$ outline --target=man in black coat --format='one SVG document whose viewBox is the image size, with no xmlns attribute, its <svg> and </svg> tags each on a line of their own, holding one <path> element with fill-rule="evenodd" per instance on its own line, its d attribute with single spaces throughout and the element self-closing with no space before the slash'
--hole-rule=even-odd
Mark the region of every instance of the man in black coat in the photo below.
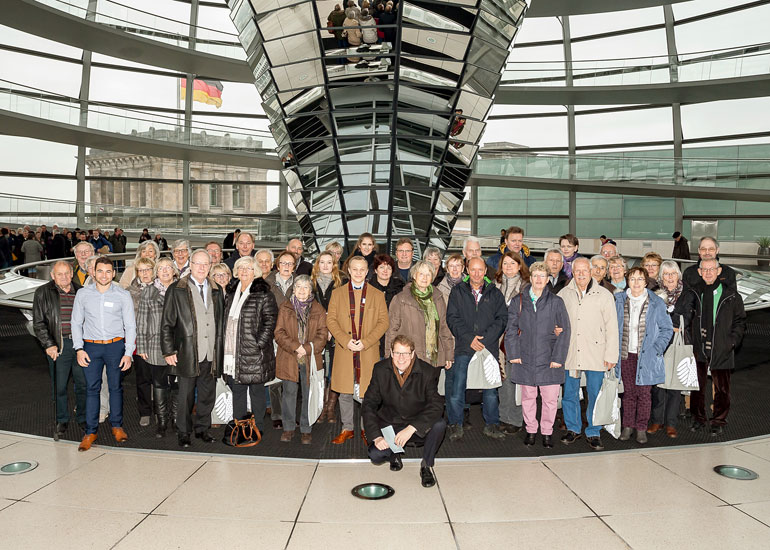
<svg viewBox="0 0 770 550">
<path fill-rule="evenodd" d="M 301 239 L 295 238 L 289 241 L 287 245 L 286 250 L 291 253 L 295 258 L 295 269 L 293 274 L 294 276 L 305 275 L 311 276 L 313 264 L 303 259 L 302 255 L 304 251 L 304 245 Z"/>
<path fill-rule="evenodd" d="M 689 241 L 678 231 L 673 233 L 672 237 L 674 241 L 674 245 L 671 257 L 675 259 L 684 259 L 689 260 L 690 258 Z"/>
<path fill-rule="evenodd" d="M 735 288 L 723 283 L 720 279 L 723 268 L 716 259 L 702 259 L 697 270 L 701 277 L 700 284 L 686 288 L 681 305 L 677 304 L 677 309 L 684 317 L 686 327 L 690 327 L 700 390 L 691 392 L 690 408 L 693 416 L 691 431 L 695 432 L 707 426 L 706 407 L 707 372 L 710 368 L 714 388 L 713 413 L 710 423 L 711 435 L 715 436 L 722 433 L 730 407 L 730 376 L 734 366 L 734 351 L 742 341 L 746 327 L 746 315 L 742 299 Z"/>
<path fill-rule="evenodd" d="M 718 276 L 719 281 L 727 287 L 737 290 L 736 274 L 734 270 L 727 265 L 719 262 L 719 243 L 714 237 L 705 236 L 700 239 L 698 249 L 699 259 L 697 264 L 691 265 L 683 271 L 682 278 L 685 288 L 692 287 L 699 287 L 702 283 L 702 279 L 699 270 L 702 262 L 708 260 L 715 260 L 720 263 L 720 273 Z"/>
<path fill-rule="evenodd" d="M 221 375 L 223 358 L 223 330 L 224 294 L 222 288 L 212 279 L 208 277 L 211 265 L 208 253 L 202 249 L 197 249 L 191 256 L 189 274 L 170 286 L 166 293 L 161 323 L 161 350 L 169 366 L 168 375 L 178 375 L 179 393 L 177 424 L 178 442 L 181 447 L 190 447 L 190 434 L 194 427 L 196 437 L 207 443 L 214 442 L 214 437 L 207 432 L 211 425 L 211 413 L 215 402 L 216 378 Z M 198 392 L 195 419 L 192 415 L 196 387 Z"/>
<path fill-rule="evenodd" d="M 481 257 L 473 257 L 468 263 L 469 280 L 456 284 L 450 294 L 447 307 L 447 323 L 455 339 L 455 352 L 453 365 L 446 373 L 446 402 L 450 442 L 463 438 L 463 414 L 468 366 L 475 353 L 485 349 L 496 359 L 499 354 L 499 341 L 507 326 L 507 310 L 504 297 L 494 284 L 485 280 L 486 264 Z M 495 439 L 502 439 L 506 435 L 499 429 L 499 398 L 497 388 L 482 390 L 482 413 L 485 424 L 483 435 Z"/>
<path fill-rule="evenodd" d="M 68 262 L 58 261 L 53 266 L 51 274 L 52 281 L 36 289 L 33 302 L 33 325 L 35 336 L 44 348 L 48 358 L 49 370 L 54 381 L 56 412 L 56 431 L 60 435 L 66 432 L 71 410 L 68 404 L 68 384 L 70 376 L 73 380 L 76 405 L 76 420 L 85 432 L 86 384 L 84 369 L 77 364 L 73 344 L 71 328 L 71 316 L 75 296 L 80 287 L 73 280 L 73 268 Z"/>
<path fill-rule="evenodd" d="M 446 431 L 446 423 L 443 417 L 444 400 L 437 392 L 435 368 L 416 357 L 414 343 L 407 335 L 397 335 L 391 345 L 391 356 L 375 364 L 371 380 L 362 403 L 362 413 L 366 434 L 369 441 L 368 454 L 374 465 L 390 461 L 390 470 L 399 471 L 403 466 L 400 454 L 392 451 L 382 432 L 383 427 L 391 426 L 395 435 L 394 443 L 402 448 L 409 442 L 423 445 L 423 456 L 420 472 L 422 485 L 429 488 L 435 484 L 435 478 L 431 470 L 439 447 Z"/>
</svg>

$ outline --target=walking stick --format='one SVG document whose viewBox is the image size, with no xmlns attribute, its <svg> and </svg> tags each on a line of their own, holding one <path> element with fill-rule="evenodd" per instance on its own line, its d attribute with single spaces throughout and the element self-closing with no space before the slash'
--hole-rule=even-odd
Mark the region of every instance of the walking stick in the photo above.
<svg viewBox="0 0 770 550">
<path fill-rule="evenodd" d="M 57 375 L 56 360 L 52 360 L 52 364 L 53 366 L 52 370 L 53 392 L 53 400 L 54 408 L 53 414 L 54 418 L 53 427 L 54 425 L 53 436 L 53 440 L 57 442 L 59 441 L 59 434 L 57 428 L 57 416 L 58 402 L 57 379 Z"/>
</svg>

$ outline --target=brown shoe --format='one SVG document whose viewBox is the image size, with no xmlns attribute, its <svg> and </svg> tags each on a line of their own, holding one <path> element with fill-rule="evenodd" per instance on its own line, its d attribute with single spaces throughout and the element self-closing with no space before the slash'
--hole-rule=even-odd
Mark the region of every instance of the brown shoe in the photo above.
<svg viewBox="0 0 770 550">
<path fill-rule="evenodd" d="M 121 443 L 127 441 L 128 437 L 126 433 L 122 427 L 113 427 L 112 432 L 116 442 Z"/>
<path fill-rule="evenodd" d="M 337 437 L 335 437 L 332 441 L 333 444 L 341 444 L 350 439 L 354 438 L 354 432 L 351 430 L 342 430 Z"/>
<path fill-rule="evenodd" d="M 82 452 L 90 449 L 93 443 L 97 438 L 97 434 L 86 434 L 83 438 L 78 448 L 78 451 Z"/>
<path fill-rule="evenodd" d="M 301 444 L 306 445 L 310 445 L 312 442 L 312 434 L 310 433 L 302 433 L 301 436 Z"/>
<path fill-rule="evenodd" d="M 653 434 L 657 432 L 663 428 L 664 427 L 660 424 L 651 424 L 646 431 L 647 431 L 648 434 Z"/>
<path fill-rule="evenodd" d="M 287 442 L 285 443 L 291 442 L 292 439 L 294 434 L 294 431 L 283 431 L 282 436 L 281 434 L 280 441 L 283 442 Z"/>
<path fill-rule="evenodd" d="M 672 427 L 666 427 L 666 435 L 671 438 L 677 438 L 678 434 L 676 428 Z"/>
</svg>

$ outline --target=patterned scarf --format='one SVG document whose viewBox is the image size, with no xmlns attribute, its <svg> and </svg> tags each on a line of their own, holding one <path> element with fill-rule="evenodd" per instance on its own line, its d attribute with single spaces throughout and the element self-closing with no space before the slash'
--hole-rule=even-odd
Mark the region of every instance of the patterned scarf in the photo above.
<svg viewBox="0 0 770 550">
<path fill-rule="evenodd" d="M 506 304 L 509 304 L 512 298 L 519 293 L 522 285 L 522 281 L 520 276 L 517 272 L 516 276 L 510 277 L 503 275 L 501 282 L 497 284 L 505 299 Z"/>
<path fill-rule="evenodd" d="M 623 359 L 628 359 L 630 314 L 630 302 L 631 298 L 627 297 L 624 304 L 624 320 L 622 340 L 621 357 Z M 637 353 L 641 352 L 643 339 L 646 329 L 646 316 L 649 302 L 649 298 L 645 293 L 645 299 L 641 309 L 638 327 L 638 340 Z"/>
<path fill-rule="evenodd" d="M 301 344 L 306 344 L 308 323 L 310 311 L 313 300 L 312 291 L 309 297 L 306 301 L 301 301 L 294 295 L 289 299 L 296 313 L 298 324 L 298 339 Z M 307 356 L 304 356 L 298 360 L 299 365 L 305 366 L 307 360 Z"/>
<path fill-rule="evenodd" d="M 435 366 L 438 358 L 438 336 L 439 318 L 434 300 L 432 299 L 433 291 L 432 285 L 429 285 L 424 292 L 420 291 L 415 284 L 410 284 L 410 290 L 411 294 L 423 311 L 426 325 L 426 354 L 430 359 L 431 363 Z"/>
<path fill-rule="evenodd" d="M 664 288 L 666 287 L 660 287 L 664 290 L 661 294 L 665 301 L 668 311 L 672 311 L 681 294 L 683 290 L 683 283 L 681 279 L 677 282 L 677 286 L 672 292 Z"/>
<path fill-rule="evenodd" d="M 316 279 L 316 282 L 321 290 L 324 294 L 331 283 L 332 285 L 332 274 L 327 274 L 319 273 Z"/>
<path fill-rule="evenodd" d="M 446 280 L 448 284 L 450 289 L 451 289 L 463 280 L 463 276 L 457 277 L 459 278 L 454 278 L 448 274 L 448 271 L 444 279 Z"/>
</svg>

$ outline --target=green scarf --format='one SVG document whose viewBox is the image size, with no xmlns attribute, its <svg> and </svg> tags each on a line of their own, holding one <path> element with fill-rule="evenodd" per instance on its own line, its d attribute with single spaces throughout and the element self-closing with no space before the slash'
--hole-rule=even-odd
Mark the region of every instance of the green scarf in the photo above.
<svg viewBox="0 0 770 550">
<path fill-rule="evenodd" d="M 438 357 L 438 336 L 439 318 L 435 303 L 432 298 L 433 293 L 433 289 L 432 285 L 428 285 L 427 289 L 421 293 L 415 284 L 411 284 L 410 289 L 411 294 L 414 298 L 424 313 L 426 325 L 426 354 L 430 359 L 432 365 L 436 365 Z"/>
</svg>

